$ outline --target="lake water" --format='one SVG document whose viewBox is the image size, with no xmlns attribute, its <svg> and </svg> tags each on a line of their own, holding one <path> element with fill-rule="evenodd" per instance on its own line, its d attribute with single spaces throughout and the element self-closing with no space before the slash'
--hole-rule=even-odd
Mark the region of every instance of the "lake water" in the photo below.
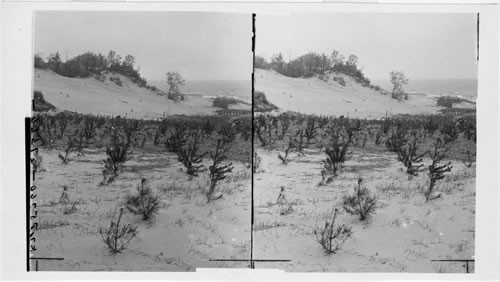
<svg viewBox="0 0 500 282">
<path fill-rule="evenodd" d="M 467 98 L 474 100 L 477 98 L 477 80 L 471 79 L 449 79 L 445 80 L 410 80 L 410 83 L 404 87 L 405 91 L 409 93 L 420 93 L 432 96 L 457 96 Z M 239 98 L 249 102 L 251 101 L 251 81 L 233 80 L 194 80 L 187 81 L 185 85 L 180 88 L 183 93 L 198 94 L 208 97 L 214 97 L 219 95 Z M 373 81 L 373 83 L 385 89 L 390 92 L 392 89 L 392 85 L 389 80 L 385 81 Z M 167 87 L 165 81 L 151 81 L 151 84 L 165 91 Z"/>
<path fill-rule="evenodd" d="M 405 91 L 409 93 L 421 93 L 433 96 L 457 96 L 474 100 L 477 98 L 477 80 L 471 79 L 447 79 L 445 80 L 410 80 L 409 84 L 404 87 Z M 390 92 L 392 89 L 392 84 L 388 81 L 374 81 L 374 84 L 378 85 L 383 88 Z"/>
<path fill-rule="evenodd" d="M 192 80 L 190 81 L 186 81 L 186 84 L 181 87 L 181 92 L 188 94 L 199 94 L 203 96 L 213 97 L 217 96 L 221 96 L 236 97 L 244 100 L 250 102 L 251 100 L 251 81 L 233 80 Z M 165 81 L 151 81 L 151 84 L 155 86 L 164 91 L 165 91 L 167 87 Z"/>
</svg>

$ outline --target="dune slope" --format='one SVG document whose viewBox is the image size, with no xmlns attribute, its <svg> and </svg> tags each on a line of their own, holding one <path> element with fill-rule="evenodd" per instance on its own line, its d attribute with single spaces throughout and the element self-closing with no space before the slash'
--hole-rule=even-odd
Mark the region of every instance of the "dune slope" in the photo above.
<svg viewBox="0 0 500 282">
<path fill-rule="evenodd" d="M 378 118 L 393 114 L 429 114 L 436 113 L 441 108 L 436 106 L 436 100 L 422 95 L 412 95 L 409 100 L 400 102 L 390 97 L 367 87 L 363 87 L 350 77 L 342 74 L 330 73 L 326 75 L 327 81 L 316 78 L 290 78 L 273 71 L 255 69 L 255 90 L 264 92 L 268 100 L 277 106 L 283 111 L 294 111 L 309 114 L 316 114 L 341 115 L 364 118 Z M 345 82 L 345 87 L 334 80 L 333 77 L 342 78 Z"/>
<path fill-rule="evenodd" d="M 41 91 L 45 99 L 56 107 L 60 111 L 71 111 L 88 114 L 117 115 L 138 118 L 157 118 L 163 116 L 163 114 L 169 115 L 182 114 L 188 115 L 203 114 L 212 114 L 216 108 L 213 108 L 210 100 L 199 97 L 186 96 L 186 100 L 179 103 L 167 99 L 165 96 L 158 95 L 154 92 L 136 85 L 129 78 L 122 75 L 109 73 L 104 75 L 104 82 L 92 77 L 86 78 L 71 78 L 61 76 L 49 70 L 44 70 L 36 69 L 34 79 L 34 91 Z M 118 77 L 122 83 L 121 87 L 109 79 Z"/>
</svg>

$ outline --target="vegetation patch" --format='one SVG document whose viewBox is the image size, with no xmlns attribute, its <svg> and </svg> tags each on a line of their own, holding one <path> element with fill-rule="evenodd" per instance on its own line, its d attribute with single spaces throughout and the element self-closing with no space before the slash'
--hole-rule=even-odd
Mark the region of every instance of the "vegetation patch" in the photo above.
<svg viewBox="0 0 500 282">
<path fill-rule="evenodd" d="M 43 96 L 42 92 L 38 91 L 34 91 L 33 104 L 33 111 L 38 112 L 46 112 L 52 110 L 56 110 L 56 107 L 50 103 L 46 101 L 44 97 Z"/>
<path fill-rule="evenodd" d="M 241 101 L 234 98 L 228 97 L 224 97 L 220 96 L 222 97 L 216 97 L 213 101 L 213 107 L 215 107 L 223 109 L 228 109 L 230 105 L 234 105 L 240 103 L 241 103 Z"/>
<path fill-rule="evenodd" d="M 442 96 L 437 99 L 437 106 L 444 107 L 448 109 L 454 108 L 453 107 L 454 104 L 467 103 L 474 104 L 474 103 L 466 99 L 458 97 L 452 96 Z"/>
<path fill-rule="evenodd" d="M 278 109 L 278 107 L 268 101 L 264 93 L 263 92 L 255 91 L 253 96 L 254 110 L 256 112 L 268 112 L 273 111 Z"/>
</svg>

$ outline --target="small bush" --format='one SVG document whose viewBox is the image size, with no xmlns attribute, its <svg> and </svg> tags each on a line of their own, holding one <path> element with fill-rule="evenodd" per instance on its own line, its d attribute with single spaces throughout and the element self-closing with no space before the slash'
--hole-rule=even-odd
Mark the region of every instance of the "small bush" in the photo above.
<svg viewBox="0 0 500 282">
<path fill-rule="evenodd" d="M 39 155 L 38 151 L 35 151 L 34 154 L 34 158 L 31 158 L 30 161 L 33 167 L 33 170 L 36 172 L 40 172 L 45 170 L 42 167 L 43 157 Z"/>
<path fill-rule="evenodd" d="M 106 75 L 98 74 L 94 74 L 94 78 L 99 81 L 102 82 L 104 82 L 106 77 L 104 76 Z"/>
<path fill-rule="evenodd" d="M 110 77 L 110 81 L 111 81 L 117 85 L 120 86 L 122 86 L 122 82 L 119 77 Z"/>
<path fill-rule="evenodd" d="M 295 144 L 291 139 L 288 143 L 288 146 L 285 148 L 284 155 L 283 157 L 281 154 L 278 154 L 278 157 L 281 161 L 283 165 L 287 165 L 289 161 L 288 156 L 291 150 L 295 148 L 296 147 Z"/>
<path fill-rule="evenodd" d="M 300 158 L 300 156 L 305 156 L 303 150 L 306 145 L 305 144 L 305 137 L 304 130 L 301 129 L 297 131 L 295 136 L 297 137 L 293 139 L 293 140 L 295 144 L 297 152 L 297 154 Z"/>
<path fill-rule="evenodd" d="M 253 164 L 252 162 L 253 172 L 255 173 L 259 172 L 260 165 L 262 160 L 263 159 L 259 156 L 258 155 L 256 151 L 254 151 L 253 158 Z"/>
<path fill-rule="evenodd" d="M 177 152 L 179 161 L 182 162 L 186 169 L 187 174 L 193 176 L 197 176 L 199 172 L 203 171 L 203 164 L 198 164 L 202 162 L 203 158 L 207 153 L 207 152 L 199 154 L 199 144 L 202 138 L 202 134 L 196 131 L 191 133 L 191 137 L 185 148 L 181 148 L 179 152 Z"/>
<path fill-rule="evenodd" d="M 56 107 L 50 103 L 45 100 L 43 96 L 42 92 L 38 91 L 34 91 L 33 104 L 32 103 L 33 109 L 33 111 L 41 112 L 45 112 L 53 110 L 56 110 Z"/>
<path fill-rule="evenodd" d="M 466 155 L 466 159 L 463 161 L 464 165 L 468 168 L 471 168 L 473 164 L 476 160 L 476 153 L 474 149 L 469 148 L 465 148 L 464 151 Z"/>
<path fill-rule="evenodd" d="M 333 178 L 337 176 L 338 171 L 346 160 L 348 151 L 351 141 L 351 140 L 342 136 L 338 134 L 334 134 L 332 137 L 332 143 L 325 149 L 325 153 L 328 157 L 322 161 L 324 167 L 326 172 L 333 174 Z"/>
<path fill-rule="evenodd" d="M 148 220 L 153 217 L 157 214 L 160 206 L 160 199 L 158 195 L 154 195 L 151 188 L 146 184 L 146 179 L 142 179 L 140 183 L 137 188 L 137 194 L 133 195 L 128 195 L 126 199 L 126 206 L 128 210 L 135 214 L 141 215 L 143 220 Z"/>
<path fill-rule="evenodd" d="M 346 86 L 346 83 L 344 79 L 342 78 L 344 77 L 339 77 L 335 76 L 334 78 L 333 76 L 333 80 L 343 86 Z"/>
<path fill-rule="evenodd" d="M 311 140 L 315 140 L 318 134 L 317 129 L 318 131 L 318 123 L 316 118 L 315 117 L 311 117 L 307 119 L 307 121 L 306 128 L 304 132 L 306 139 L 307 146 L 311 144 Z"/>
<path fill-rule="evenodd" d="M 79 156 L 84 155 L 83 149 L 86 145 L 85 138 L 84 130 L 80 129 L 77 129 L 74 136 L 72 137 L 73 139 L 73 143 L 75 146 L 76 151 Z"/>
<path fill-rule="evenodd" d="M 459 97 L 449 96 L 442 96 L 437 99 L 437 105 L 442 107 L 449 108 L 453 108 L 453 104 L 456 104 L 464 102 L 469 102 L 469 103 L 471 102 L 467 100 Z"/>
<path fill-rule="evenodd" d="M 176 102 L 181 101 L 183 101 L 185 99 L 184 94 L 178 91 L 173 91 L 167 94 L 167 98 Z"/>
<path fill-rule="evenodd" d="M 118 175 L 118 171 L 123 167 L 124 163 L 128 160 L 128 156 L 130 144 L 124 140 L 124 139 L 119 133 L 115 131 L 111 138 L 111 143 L 106 147 L 106 151 L 107 159 L 103 161 L 105 165 L 105 169 L 103 172 L 104 177 L 103 184 L 109 183 Z M 106 177 L 112 173 L 112 178 L 108 178 Z"/>
<path fill-rule="evenodd" d="M 434 147 L 429 154 L 432 161 L 431 165 L 429 165 L 428 169 L 428 173 L 430 181 L 429 182 L 429 186 L 427 190 L 424 194 L 426 201 L 432 200 L 440 197 L 440 194 L 436 195 L 433 195 L 434 188 L 437 181 L 442 179 L 445 177 L 445 173 L 450 172 L 452 168 L 451 162 L 444 164 L 440 164 L 446 156 L 446 152 L 450 149 L 440 140 L 442 139 L 438 138 L 434 144 Z"/>
<path fill-rule="evenodd" d="M 442 125 L 439 129 L 439 130 L 445 144 L 446 143 L 447 144 L 452 143 L 457 140 L 459 132 L 458 131 L 453 122 L 449 121 L 442 124 Z"/>
<path fill-rule="evenodd" d="M 392 152 L 399 153 L 402 149 L 408 142 L 408 139 L 406 134 L 406 130 L 401 126 L 397 126 L 397 127 L 392 129 L 391 133 L 385 142 L 386 147 Z"/>
<path fill-rule="evenodd" d="M 319 244 L 323 247 L 324 251 L 328 254 L 335 254 L 342 247 L 346 240 L 352 236 L 352 228 L 344 224 L 340 225 L 335 223 L 338 210 L 336 208 L 331 221 L 325 221 L 325 225 L 321 228 L 317 228 L 313 233 L 314 233 Z"/>
<path fill-rule="evenodd" d="M 257 112 L 267 112 L 271 111 L 279 109 L 278 108 L 278 107 L 268 101 L 264 93 L 263 92 L 255 91 L 253 97 L 253 101 L 254 111 Z"/>
<path fill-rule="evenodd" d="M 324 74 L 318 74 L 317 76 L 321 81 L 328 82 L 329 78 L 329 76 Z"/>
<path fill-rule="evenodd" d="M 354 189 L 354 194 L 350 195 L 344 197 L 343 206 L 345 211 L 351 214 L 359 215 L 360 220 L 364 220 L 372 214 L 374 214 L 377 207 L 377 201 L 376 196 L 372 195 L 368 188 L 361 185 L 362 179 L 358 179 L 358 185 Z"/>
<path fill-rule="evenodd" d="M 221 108 L 224 109 L 228 109 L 230 105 L 238 104 L 239 102 L 239 101 L 233 98 L 225 97 L 216 97 L 213 101 L 213 107 Z"/>
<path fill-rule="evenodd" d="M 69 161 L 69 157 L 68 159 L 69 154 L 71 151 L 75 146 L 74 142 L 75 142 L 73 138 L 69 137 L 71 138 L 68 138 L 66 147 L 64 152 L 64 156 L 62 153 L 59 153 L 58 157 L 61 159 L 63 164 L 67 164 Z"/>
<path fill-rule="evenodd" d="M 391 96 L 392 98 L 397 100 L 400 101 L 404 99 L 404 100 L 408 100 L 409 96 L 408 97 L 408 93 L 402 92 L 393 92 Z"/>
<path fill-rule="evenodd" d="M 80 204 L 76 201 L 71 202 L 66 204 L 64 204 L 63 213 L 63 214 L 68 215 L 72 214 L 78 210 L 77 208 L 77 204 Z"/>
<path fill-rule="evenodd" d="M 174 129 L 170 131 L 170 135 L 166 139 L 164 144 L 167 151 L 175 153 L 179 153 L 182 148 L 187 142 L 187 136 L 186 125 L 184 124 L 179 124 L 181 125 L 177 125 Z"/>
<path fill-rule="evenodd" d="M 222 140 L 226 143 L 228 144 L 234 141 L 236 138 L 237 133 L 235 129 L 232 125 L 228 124 L 221 124 L 218 129 L 217 132 L 220 137 L 221 135 Z"/>
<path fill-rule="evenodd" d="M 137 226 L 129 224 L 122 225 L 121 222 L 123 211 L 122 207 L 119 214 L 118 219 L 115 220 L 115 215 L 111 220 L 109 227 L 106 228 L 104 227 L 99 228 L 99 233 L 104 243 L 105 243 L 112 253 L 121 253 L 121 251 L 128 247 L 129 243 L 133 239 L 137 236 Z"/>
<path fill-rule="evenodd" d="M 418 137 L 416 133 L 412 133 L 409 142 L 403 147 L 402 147 L 398 153 L 398 158 L 404 165 L 407 169 L 406 171 L 410 176 L 414 176 L 418 175 L 418 173 L 424 169 L 424 165 L 421 163 L 423 157 L 428 153 L 426 152 L 422 153 L 418 153 L 419 147 L 418 141 L 419 143 Z"/>
<path fill-rule="evenodd" d="M 209 166 L 210 186 L 209 190 L 207 193 L 207 203 L 213 200 L 217 199 L 222 198 L 222 193 L 220 196 L 213 198 L 212 196 L 214 192 L 218 182 L 226 178 L 228 173 L 231 173 L 233 168 L 231 163 L 226 164 L 222 166 L 222 162 L 228 157 L 226 155 L 231 146 L 223 140 L 225 139 L 219 139 L 217 142 L 215 152 L 210 151 L 210 156 L 213 162 L 212 166 Z"/>
</svg>

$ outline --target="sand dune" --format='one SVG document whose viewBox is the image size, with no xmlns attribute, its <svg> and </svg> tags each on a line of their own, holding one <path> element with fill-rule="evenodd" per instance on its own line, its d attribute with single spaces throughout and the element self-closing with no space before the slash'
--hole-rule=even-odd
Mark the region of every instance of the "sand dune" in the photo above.
<svg viewBox="0 0 500 282">
<path fill-rule="evenodd" d="M 185 101 L 177 103 L 162 96 L 158 95 L 154 92 L 136 85 L 128 78 L 122 75 L 116 74 L 106 74 L 104 83 L 92 77 L 86 78 L 71 78 L 61 76 L 49 70 L 45 70 L 35 69 L 34 90 L 41 91 L 45 99 L 56 107 L 61 111 L 65 110 L 88 114 L 88 113 L 106 115 L 118 115 L 137 118 L 157 118 L 165 115 L 186 114 L 184 115 L 207 114 L 213 114 L 217 108 L 213 108 L 211 104 L 211 100 L 193 96 L 186 96 Z M 123 86 L 119 86 L 108 79 L 111 77 L 119 77 Z"/>
<path fill-rule="evenodd" d="M 350 77 L 342 74 L 328 73 L 328 81 L 323 81 L 316 77 L 312 78 L 290 78 L 273 71 L 256 69 L 255 76 L 255 90 L 264 92 L 269 101 L 277 106 L 283 111 L 294 111 L 309 114 L 316 114 L 341 115 L 364 118 L 377 118 L 395 114 L 429 114 L 436 113 L 441 108 L 436 106 L 436 101 L 432 98 L 422 95 L 411 95 L 409 100 L 400 102 L 390 97 L 367 87 L 363 87 Z M 345 86 L 340 85 L 332 77 L 342 77 L 345 81 Z"/>
</svg>

